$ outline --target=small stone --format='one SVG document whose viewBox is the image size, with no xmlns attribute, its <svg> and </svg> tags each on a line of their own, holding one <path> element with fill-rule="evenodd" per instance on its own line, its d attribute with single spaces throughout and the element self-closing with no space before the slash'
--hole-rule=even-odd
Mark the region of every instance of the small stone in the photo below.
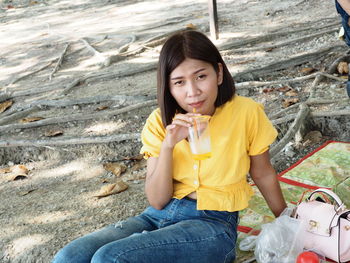
<svg viewBox="0 0 350 263">
<path fill-rule="evenodd" d="M 73 108 L 75 110 L 79 110 L 80 108 L 80 106 L 78 105 L 74 105 Z"/>
</svg>

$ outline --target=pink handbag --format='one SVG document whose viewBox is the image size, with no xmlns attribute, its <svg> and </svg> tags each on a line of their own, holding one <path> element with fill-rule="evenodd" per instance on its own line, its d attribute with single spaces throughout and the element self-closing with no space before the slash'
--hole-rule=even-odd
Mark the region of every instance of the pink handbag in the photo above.
<svg viewBox="0 0 350 263">
<path fill-rule="evenodd" d="M 297 206 L 295 217 L 303 221 L 305 229 L 304 234 L 304 249 L 311 249 L 337 262 L 346 262 L 350 261 L 350 210 L 348 210 L 338 196 L 330 190 L 321 188 L 312 192 L 308 198 Z M 322 193 L 330 197 L 335 201 L 334 205 L 321 200 L 315 200 L 316 193 Z"/>
</svg>

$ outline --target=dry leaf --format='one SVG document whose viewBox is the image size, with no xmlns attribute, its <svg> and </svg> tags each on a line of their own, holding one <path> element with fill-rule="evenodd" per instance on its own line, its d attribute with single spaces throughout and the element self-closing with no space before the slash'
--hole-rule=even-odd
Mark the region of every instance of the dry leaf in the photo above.
<svg viewBox="0 0 350 263">
<path fill-rule="evenodd" d="M 337 71 L 341 74 L 348 74 L 349 72 L 348 63 L 346 62 L 339 62 L 339 64 L 337 66 Z"/>
<path fill-rule="evenodd" d="M 269 93 L 275 91 L 275 89 L 270 87 L 271 88 L 265 88 L 262 90 L 264 94 L 265 93 Z"/>
<path fill-rule="evenodd" d="M 0 174 L 10 173 L 11 172 L 11 168 L 9 167 L 4 167 L 6 168 L 1 168 L 0 170 Z"/>
<path fill-rule="evenodd" d="M 304 67 L 306 68 L 302 68 L 301 71 L 302 73 L 306 74 L 310 74 L 316 71 L 316 69 L 311 67 Z"/>
<path fill-rule="evenodd" d="M 287 91 L 291 90 L 291 87 L 287 86 L 285 86 L 277 88 L 277 91 L 283 92 L 287 92 Z"/>
<path fill-rule="evenodd" d="M 270 52 L 275 48 L 268 48 L 264 50 L 266 51 L 264 52 Z"/>
<path fill-rule="evenodd" d="M 186 28 L 189 29 L 197 29 L 197 27 L 191 23 L 190 23 L 186 25 Z"/>
<path fill-rule="evenodd" d="M 1 113 L 8 109 L 13 103 L 13 101 L 11 100 L 10 100 L 0 103 L 0 113 Z"/>
<path fill-rule="evenodd" d="M 14 167 L 13 165 L 11 171 L 14 173 L 20 173 L 27 174 L 29 172 L 28 168 L 24 165 L 15 165 Z"/>
<path fill-rule="evenodd" d="M 22 165 L 17 165 L 10 167 L 11 171 L 11 173 L 8 178 L 8 180 L 13 181 L 15 180 L 26 179 L 28 175 L 29 170 L 28 170 L 26 166 Z"/>
<path fill-rule="evenodd" d="M 116 163 L 107 163 L 103 164 L 104 169 L 113 173 L 114 175 L 118 177 L 126 170 L 126 166 L 124 164 L 118 163 L 114 162 Z"/>
<path fill-rule="evenodd" d="M 298 98 L 291 98 L 289 99 L 283 99 L 282 104 L 283 107 L 286 108 L 300 101 L 299 100 Z"/>
<path fill-rule="evenodd" d="M 340 78 L 345 79 L 346 79 L 347 81 L 348 77 L 347 75 L 342 75 L 344 76 L 340 76 Z"/>
<path fill-rule="evenodd" d="M 0 169 L 0 173 L 11 173 L 26 174 L 30 171 L 29 170 L 25 165 L 12 165 L 14 166 L 7 167 Z"/>
<path fill-rule="evenodd" d="M 51 130 L 53 131 L 49 131 L 45 133 L 45 136 L 48 137 L 54 137 L 58 136 L 63 135 L 63 131 L 59 130 Z"/>
<path fill-rule="evenodd" d="M 290 97 L 297 96 L 298 96 L 298 94 L 295 90 L 291 90 L 287 92 L 286 91 L 285 95 Z"/>
<path fill-rule="evenodd" d="M 22 123 L 28 123 L 38 121 L 43 119 L 45 118 L 39 117 L 27 117 L 29 118 L 24 118 L 19 121 Z"/>
<path fill-rule="evenodd" d="M 99 194 L 95 195 L 95 197 L 102 198 L 100 197 L 105 197 L 110 195 L 119 193 L 126 190 L 128 187 L 128 185 L 122 181 L 119 181 L 119 182 L 112 184 L 107 185 L 102 187 Z"/>
<path fill-rule="evenodd" d="M 108 106 L 98 106 L 100 107 L 96 108 L 97 111 L 101 111 L 109 108 Z"/>
<path fill-rule="evenodd" d="M 38 1 L 31 1 L 29 5 L 33 5 L 38 4 Z"/>
</svg>

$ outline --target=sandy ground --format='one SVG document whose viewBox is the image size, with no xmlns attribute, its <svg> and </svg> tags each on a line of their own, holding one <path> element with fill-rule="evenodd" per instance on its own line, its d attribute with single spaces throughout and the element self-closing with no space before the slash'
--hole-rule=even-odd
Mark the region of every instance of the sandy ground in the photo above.
<svg viewBox="0 0 350 263">
<path fill-rule="evenodd" d="M 135 53 L 151 38 L 193 26 L 209 35 L 207 0 L 122 1 L 52 1 L 0 1 L 0 96 L 11 93 L 15 103 L 0 116 L 0 165 L 3 169 L 0 175 L 0 262 L 49 262 L 55 253 L 70 240 L 99 228 L 139 213 L 148 205 L 143 193 L 145 165 L 137 156 L 141 145 L 138 139 L 106 143 L 28 146 L 42 140 L 51 140 L 47 132 L 60 132 L 62 140 L 72 138 L 139 133 L 149 113 L 156 107 L 154 103 L 122 114 L 112 115 L 112 111 L 149 100 L 154 99 L 156 94 L 156 77 L 155 64 L 161 45 L 155 44 Z M 329 48 L 337 47 L 317 58 L 296 66 L 251 79 L 264 81 L 305 76 L 307 68 L 317 71 L 323 71 L 338 57 L 345 53 L 348 49 L 337 37 L 339 22 L 332 0 L 319 1 L 313 0 L 272 0 L 268 1 L 240 0 L 226 0 L 218 2 L 220 38 L 214 42 L 222 49 L 225 60 L 238 83 L 250 79 L 246 75 L 239 77 L 240 73 L 259 68 L 296 56 Z M 310 143 L 291 145 L 280 157 L 275 167 L 279 171 L 285 169 L 299 158 L 328 139 L 350 140 L 349 117 L 343 116 L 310 124 L 309 129 L 321 131 L 321 137 Z M 282 85 L 269 85 L 265 87 L 238 90 L 239 94 L 251 97 L 264 104 L 269 115 L 283 109 L 283 102 L 286 98 Z M 73 120 L 34 127 L 23 126 L 18 120 L 3 121 L 12 114 L 29 108 L 38 102 L 40 107 L 25 117 L 57 118 L 62 119 L 72 116 L 88 115 L 105 112 L 105 116 L 98 116 L 85 120 Z M 326 79 L 316 91 L 316 99 L 341 99 L 346 97 L 343 82 Z M 128 189 L 118 194 L 97 198 L 100 188 L 120 180 L 128 184 Z M 313 79 L 288 86 L 298 93 L 296 97 L 301 101 L 307 96 Z M 126 171 L 118 177 L 103 164 L 114 162 L 125 165 Z M 134 53 L 123 60 L 107 64 L 105 59 L 119 53 L 127 52 Z M 99 101 L 82 103 L 78 102 L 61 106 L 57 103 L 99 97 Z M 68 47 L 56 74 L 52 73 L 68 43 Z M 336 103 L 338 109 L 349 110 L 349 101 Z M 81 79 L 81 84 L 63 92 L 68 84 Z M 260 41 L 244 44 L 241 40 L 261 37 Z M 278 127 L 282 137 L 288 129 L 288 125 Z M 6 147 L 2 142 L 18 143 L 16 147 Z M 242 43 L 228 49 L 222 48 L 231 43 Z M 309 36 L 316 33 L 321 34 L 297 41 L 293 39 Z M 95 53 L 87 47 L 83 39 L 96 49 Z M 103 97 L 120 96 L 114 100 L 100 99 Z M 139 70 L 138 74 L 123 74 L 131 70 Z M 57 102 L 55 107 L 46 102 L 54 100 Z M 332 109 L 335 105 L 326 106 L 321 109 Z M 261 38 L 273 34 L 280 37 Z M 268 46 L 280 44 L 273 48 Z"/>
</svg>

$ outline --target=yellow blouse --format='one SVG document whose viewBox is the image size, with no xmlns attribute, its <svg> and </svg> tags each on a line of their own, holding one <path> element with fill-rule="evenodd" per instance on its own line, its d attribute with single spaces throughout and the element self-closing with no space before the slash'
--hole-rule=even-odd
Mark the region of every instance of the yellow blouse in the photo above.
<svg viewBox="0 0 350 263">
<path fill-rule="evenodd" d="M 258 155 L 264 153 L 276 138 L 277 132 L 265 114 L 263 106 L 249 98 L 236 95 L 232 100 L 217 108 L 209 123 L 212 155 L 209 159 L 199 161 L 192 158 L 188 140 L 182 140 L 174 147 L 173 156 L 173 162 L 174 198 L 180 199 L 195 191 L 197 195 L 197 210 L 237 211 L 246 208 L 253 192 L 247 181 L 247 176 L 250 166 L 250 156 Z M 165 136 L 165 131 L 161 119 L 159 107 L 151 113 L 146 122 L 141 135 L 143 146 L 140 151 L 146 158 L 159 156 L 161 144 Z"/>
</svg>

